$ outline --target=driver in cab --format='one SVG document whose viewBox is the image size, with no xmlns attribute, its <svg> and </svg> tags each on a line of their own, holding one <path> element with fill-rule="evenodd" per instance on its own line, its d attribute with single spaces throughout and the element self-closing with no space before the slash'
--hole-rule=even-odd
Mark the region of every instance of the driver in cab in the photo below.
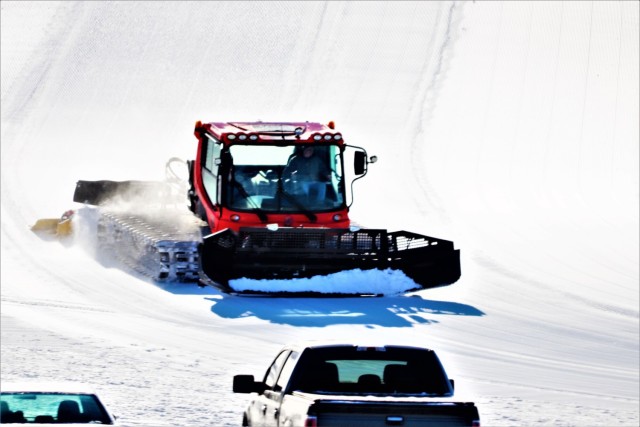
<svg viewBox="0 0 640 427">
<path fill-rule="evenodd" d="M 331 171 L 324 161 L 316 154 L 313 146 L 306 146 L 302 152 L 292 157 L 284 170 L 284 177 L 292 180 L 305 195 L 309 196 L 316 201 L 324 201 L 326 194 L 326 183 L 330 181 L 331 177 Z"/>
</svg>

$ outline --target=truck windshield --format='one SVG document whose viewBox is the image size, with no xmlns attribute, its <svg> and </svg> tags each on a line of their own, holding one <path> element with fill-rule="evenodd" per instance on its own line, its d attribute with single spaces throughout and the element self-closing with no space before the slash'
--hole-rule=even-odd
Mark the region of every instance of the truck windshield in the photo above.
<svg viewBox="0 0 640 427">
<path fill-rule="evenodd" d="M 290 145 L 286 146 L 264 145 L 246 145 L 236 144 L 229 148 L 231 162 L 226 179 L 226 191 L 225 198 L 227 207 L 238 210 L 257 210 L 267 213 L 289 213 L 329 211 L 343 208 L 345 203 L 342 164 L 340 147 L 336 145 Z"/>
<path fill-rule="evenodd" d="M 341 349 L 331 348 L 318 348 L 305 351 L 300 362 L 300 369 L 296 369 L 292 383 L 293 390 L 318 393 L 363 394 L 396 394 L 442 396 L 448 396 L 452 393 L 447 376 L 435 353 L 427 350 L 404 348 L 389 348 L 366 350 L 346 347 Z"/>
</svg>

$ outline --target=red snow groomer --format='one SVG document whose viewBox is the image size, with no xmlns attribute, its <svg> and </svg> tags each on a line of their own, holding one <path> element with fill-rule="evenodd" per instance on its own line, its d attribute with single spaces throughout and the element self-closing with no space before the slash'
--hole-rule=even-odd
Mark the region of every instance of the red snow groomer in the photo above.
<svg viewBox="0 0 640 427">
<path fill-rule="evenodd" d="M 197 123 L 194 130 L 198 145 L 195 161 L 187 161 L 189 183 L 186 187 L 189 209 L 201 222 L 198 238 L 176 237 L 167 232 L 168 221 L 104 211 L 98 229 L 114 251 L 127 247 L 147 246 L 144 255 L 122 254 L 130 260 L 136 256 L 142 258 L 149 273 L 157 278 L 191 279 L 197 276 L 202 281 L 232 291 L 229 281 L 240 278 L 261 279 L 285 279 L 316 276 L 352 269 L 400 269 L 417 284 L 416 289 L 453 284 L 460 276 L 460 255 L 452 242 L 405 231 L 359 228 L 350 221 L 347 187 L 367 173 L 368 165 L 377 161 L 362 148 L 346 144 L 342 135 L 331 121 L 328 125 L 306 122 L 268 123 L 264 122 Z M 76 202 L 107 206 L 114 196 L 128 193 L 127 199 L 134 200 L 141 193 L 152 191 L 161 196 L 165 190 L 161 183 L 134 181 L 78 181 L 74 198 Z"/>
</svg>

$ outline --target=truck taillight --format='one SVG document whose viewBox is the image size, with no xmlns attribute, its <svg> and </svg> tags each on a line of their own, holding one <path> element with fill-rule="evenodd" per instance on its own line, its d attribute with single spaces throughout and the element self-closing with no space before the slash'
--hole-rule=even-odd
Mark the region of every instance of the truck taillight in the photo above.
<svg viewBox="0 0 640 427">
<path fill-rule="evenodd" d="M 473 420 L 472 423 L 471 427 L 481 427 L 480 420 Z"/>
<path fill-rule="evenodd" d="M 316 427 L 318 426 L 317 421 L 317 417 L 315 416 L 307 416 L 304 423 L 304 427 Z"/>
</svg>

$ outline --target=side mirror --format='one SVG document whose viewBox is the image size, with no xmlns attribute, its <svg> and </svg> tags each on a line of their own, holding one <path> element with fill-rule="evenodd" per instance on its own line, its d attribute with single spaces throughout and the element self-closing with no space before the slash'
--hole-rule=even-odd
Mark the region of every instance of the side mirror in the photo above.
<svg viewBox="0 0 640 427">
<path fill-rule="evenodd" d="M 362 151 L 355 151 L 354 154 L 354 173 L 357 175 L 362 175 L 366 172 L 367 158 L 366 153 Z"/>
<path fill-rule="evenodd" d="M 256 382 L 253 375 L 236 375 L 233 379 L 233 392 L 236 393 L 254 393 L 252 392 L 260 393 L 264 392 L 265 388 L 264 384 L 261 382 Z"/>
<path fill-rule="evenodd" d="M 452 390 L 456 389 L 455 388 L 455 384 L 453 379 L 449 379 L 449 381 L 451 385 Z"/>
</svg>

